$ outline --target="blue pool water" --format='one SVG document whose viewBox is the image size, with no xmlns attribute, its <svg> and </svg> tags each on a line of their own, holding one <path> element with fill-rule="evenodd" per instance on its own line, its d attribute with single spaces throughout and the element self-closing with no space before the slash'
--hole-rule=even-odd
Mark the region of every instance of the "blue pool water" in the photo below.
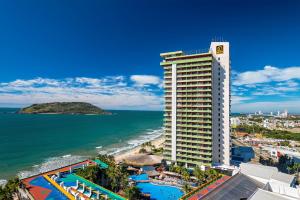
<svg viewBox="0 0 300 200">
<path fill-rule="evenodd" d="M 151 200 L 176 200 L 180 198 L 184 193 L 177 187 L 166 185 L 159 185 L 151 183 L 137 183 L 137 187 L 144 193 L 152 195 L 151 196 Z M 142 174 L 140 175 L 134 175 L 130 176 L 131 179 L 136 181 L 141 180 L 149 180 L 149 178 L 147 174 Z"/>
<path fill-rule="evenodd" d="M 179 188 L 171 186 L 163 185 L 158 185 L 151 183 L 137 183 L 137 187 L 141 190 L 141 192 L 148 194 L 147 193 L 151 195 L 151 200 L 176 200 L 180 198 L 184 194 Z"/>
<path fill-rule="evenodd" d="M 144 180 L 148 180 L 149 178 L 147 174 L 141 174 L 139 175 L 134 175 L 130 176 L 131 179 L 135 181 Z"/>
<path fill-rule="evenodd" d="M 50 194 L 47 196 L 46 200 L 68 200 L 68 198 L 64 195 L 51 184 L 44 178 L 44 177 L 40 176 L 31 181 L 30 184 L 35 186 L 39 186 L 51 190 Z"/>
</svg>

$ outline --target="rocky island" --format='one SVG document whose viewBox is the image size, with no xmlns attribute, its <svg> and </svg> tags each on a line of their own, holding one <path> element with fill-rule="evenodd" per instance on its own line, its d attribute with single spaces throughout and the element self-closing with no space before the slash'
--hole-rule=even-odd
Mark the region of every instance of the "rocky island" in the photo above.
<svg viewBox="0 0 300 200">
<path fill-rule="evenodd" d="M 34 104 L 28 107 L 23 108 L 18 111 L 18 113 L 23 114 L 93 114 L 97 115 L 108 114 L 112 114 L 109 112 L 107 112 L 100 108 L 93 105 L 89 103 L 83 102 L 54 102 L 52 103 L 51 103 Z"/>
</svg>

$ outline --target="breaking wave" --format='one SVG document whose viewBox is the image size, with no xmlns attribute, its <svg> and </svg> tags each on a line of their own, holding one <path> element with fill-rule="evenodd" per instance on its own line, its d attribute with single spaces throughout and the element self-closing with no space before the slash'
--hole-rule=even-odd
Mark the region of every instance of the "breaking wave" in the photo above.
<svg viewBox="0 0 300 200">
<path fill-rule="evenodd" d="M 149 129 L 142 133 L 134 139 L 128 140 L 129 141 L 124 141 L 120 140 L 118 144 L 114 144 L 113 143 L 111 147 L 107 147 L 99 146 L 95 147 L 96 152 L 95 153 L 103 154 L 114 155 L 130 150 L 144 143 L 155 139 L 159 137 L 163 134 L 163 128 L 159 128 L 161 129 Z M 83 156 L 67 154 L 67 155 L 60 156 L 56 157 L 51 157 L 47 159 L 42 163 L 37 165 L 33 165 L 31 169 L 30 170 L 20 171 L 18 175 L 20 179 L 26 178 L 32 176 L 59 168 L 67 166 L 75 163 L 80 162 L 89 158 L 88 156 Z M 5 180 L 0 180 L 0 185 L 5 183 Z"/>
</svg>

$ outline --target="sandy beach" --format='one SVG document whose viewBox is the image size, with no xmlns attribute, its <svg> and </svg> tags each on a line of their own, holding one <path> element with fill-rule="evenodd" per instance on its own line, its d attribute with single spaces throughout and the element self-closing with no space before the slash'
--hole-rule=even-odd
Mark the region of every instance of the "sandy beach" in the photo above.
<svg viewBox="0 0 300 200">
<path fill-rule="evenodd" d="M 142 147 L 142 145 L 140 145 L 130 150 L 117 154 L 114 156 L 117 163 L 122 161 L 125 158 L 129 156 L 141 154 L 139 152 Z M 154 145 L 156 149 L 157 148 L 163 147 L 164 137 L 165 136 L 161 136 L 159 137 L 154 139 L 150 141 L 152 145 Z M 149 147 L 144 148 L 146 149 Z"/>
</svg>

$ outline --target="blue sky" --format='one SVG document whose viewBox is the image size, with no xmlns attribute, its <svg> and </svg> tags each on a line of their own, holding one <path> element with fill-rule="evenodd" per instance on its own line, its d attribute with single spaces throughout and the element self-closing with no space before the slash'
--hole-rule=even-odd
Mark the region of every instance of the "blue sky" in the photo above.
<svg viewBox="0 0 300 200">
<path fill-rule="evenodd" d="M 232 108 L 233 112 L 272 111 L 287 109 L 292 112 L 300 112 L 299 100 L 300 62 L 299 56 L 300 38 L 300 2 L 295 0 L 278 1 L 240 1 L 236 0 L 220 1 L 135 1 L 131 0 L 83 1 L 50 0 L 40 1 L 0 1 L 0 107 L 12 106 L 17 107 L 37 103 L 53 101 L 88 101 L 104 108 L 115 109 L 123 109 L 160 110 L 163 104 L 162 69 L 159 65 L 160 60 L 159 53 L 174 50 L 191 50 L 208 48 L 212 38 L 222 38 L 230 42 L 232 67 Z"/>
</svg>

